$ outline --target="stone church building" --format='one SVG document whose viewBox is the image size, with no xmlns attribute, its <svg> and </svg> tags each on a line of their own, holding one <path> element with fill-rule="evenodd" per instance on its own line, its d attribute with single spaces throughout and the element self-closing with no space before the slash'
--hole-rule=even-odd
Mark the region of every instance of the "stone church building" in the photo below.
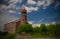
<svg viewBox="0 0 60 39">
<path fill-rule="evenodd" d="M 23 8 L 22 6 L 21 11 L 21 18 L 17 20 L 10 22 L 4 25 L 4 31 L 6 32 L 13 33 L 17 32 L 18 27 L 22 24 L 28 24 L 27 19 L 27 11 L 24 6 Z"/>
</svg>

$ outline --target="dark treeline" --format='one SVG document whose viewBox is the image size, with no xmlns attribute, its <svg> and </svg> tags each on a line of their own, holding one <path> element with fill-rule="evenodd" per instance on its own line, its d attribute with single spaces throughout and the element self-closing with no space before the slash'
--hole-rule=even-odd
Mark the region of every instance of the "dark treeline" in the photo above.
<svg viewBox="0 0 60 39">
<path fill-rule="evenodd" d="M 8 32 L 4 32 L 0 31 L 0 39 L 6 39 L 6 38 L 8 34 Z"/>
</svg>

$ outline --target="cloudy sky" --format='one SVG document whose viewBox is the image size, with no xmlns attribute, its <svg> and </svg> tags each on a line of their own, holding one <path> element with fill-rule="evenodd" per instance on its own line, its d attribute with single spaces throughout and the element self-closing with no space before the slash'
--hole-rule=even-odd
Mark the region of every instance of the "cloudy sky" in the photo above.
<svg viewBox="0 0 60 39">
<path fill-rule="evenodd" d="M 21 12 L 21 7 L 24 6 L 27 10 L 27 19 L 29 23 L 35 24 L 46 23 L 59 22 L 60 22 L 60 0 L 0 0 L 0 30 L 2 30 L 4 25 L 5 24 L 13 20 L 20 18 L 20 13 L 21 15 L 20 10 Z"/>
</svg>

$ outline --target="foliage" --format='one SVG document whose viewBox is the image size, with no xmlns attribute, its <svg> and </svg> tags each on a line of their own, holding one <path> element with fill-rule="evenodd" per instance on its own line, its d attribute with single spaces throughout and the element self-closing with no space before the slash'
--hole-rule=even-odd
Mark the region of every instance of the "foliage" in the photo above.
<svg viewBox="0 0 60 39">
<path fill-rule="evenodd" d="M 9 32 L 4 32 L 0 31 L 0 39 L 5 39 L 7 37 L 8 33 Z"/>
<path fill-rule="evenodd" d="M 20 33 L 24 32 L 28 33 L 32 32 L 32 25 L 30 24 L 22 24 L 18 29 L 18 33 Z"/>
<path fill-rule="evenodd" d="M 47 29 L 45 25 L 46 24 L 41 24 L 40 29 L 41 34 L 46 34 L 47 33 Z"/>
<path fill-rule="evenodd" d="M 60 35 L 60 24 L 59 23 L 57 24 L 50 24 L 48 27 L 48 31 L 49 35 L 57 36 Z"/>
<path fill-rule="evenodd" d="M 8 32 L 1 32 L 0 30 L 0 35 L 3 36 L 9 35 L 8 34 Z"/>
<path fill-rule="evenodd" d="M 52 33 L 55 29 L 55 24 L 50 24 L 48 27 L 48 32 Z"/>
<path fill-rule="evenodd" d="M 29 24 L 24 24 L 19 27 L 19 29 L 18 29 L 18 33 L 21 33 L 22 32 L 30 33 L 33 34 L 33 36 L 35 35 L 36 36 L 37 35 L 37 36 L 42 36 L 43 37 L 43 36 L 55 37 L 55 36 L 57 37 L 60 36 L 60 23 L 56 23 L 56 24 L 50 24 L 46 26 L 45 24 L 41 24 L 40 27 L 34 27 L 33 29 L 32 25 Z M 32 32 L 32 33 L 31 32 Z M 36 34 L 36 35 L 35 34 Z"/>
<path fill-rule="evenodd" d="M 12 34 L 8 34 L 7 39 L 15 39 L 15 34 L 11 33 Z"/>
<path fill-rule="evenodd" d="M 40 27 L 34 27 L 33 30 L 34 33 L 40 33 Z"/>
<path fill-rule="evenodd" d="M 60 23 L 57 23 L 55 28 L 56 30 L 56 34 L 59 35 L 60 35 Z"/>
<path fill-rule="evenodd" d="M 34 30 L 36 32 L 38 32 L 34 34 L 34 32 L 32 36 L 35 37 L 60 37 L 60 23 L 55 23 L 57 24 L 50 24 L 46 26 L 45 24 L 41 24 L 40 27 L 35 27 Z"/>
</svg>

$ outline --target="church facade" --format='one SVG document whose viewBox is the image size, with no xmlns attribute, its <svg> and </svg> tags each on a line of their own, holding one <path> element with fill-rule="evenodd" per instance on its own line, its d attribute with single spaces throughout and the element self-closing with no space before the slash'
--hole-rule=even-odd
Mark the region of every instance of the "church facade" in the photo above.
<svg viewBox="0 0 60 39">
<path fill-rule="evenodd" d="M 17 20 L 10 22 L 4 25 L 4 31 L 7 32 L 12 33 L 16 33 L 18 28 L 21 24 L 28 24 L 27 19 L 27 11 L 24 6 L 23 8 L 22 6 L 21 13 L 21 18 Z"/>
</svg>

